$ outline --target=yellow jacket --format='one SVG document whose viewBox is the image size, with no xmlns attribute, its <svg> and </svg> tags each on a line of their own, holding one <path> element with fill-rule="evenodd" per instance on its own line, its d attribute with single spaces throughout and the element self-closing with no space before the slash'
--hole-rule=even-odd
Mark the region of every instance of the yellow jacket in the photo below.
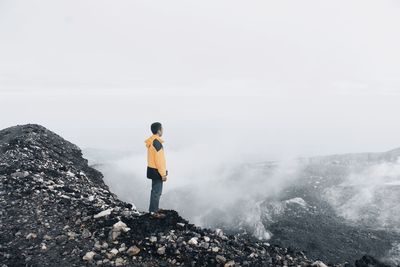
<svg viewBox="0 0 400 267">
<path fill-rule="evenodd" d="M 148 160 L 147 169 L 147 178 L 152 179 L 161 179 L 161 177 L 167 175 L 168 171 L 166 169 L 166 162 L 162 143 L 164 142 L 158 135 L 154 134 L 146 139 L 145 144 L 147 148 L 147 162 Z"/>
</svg>

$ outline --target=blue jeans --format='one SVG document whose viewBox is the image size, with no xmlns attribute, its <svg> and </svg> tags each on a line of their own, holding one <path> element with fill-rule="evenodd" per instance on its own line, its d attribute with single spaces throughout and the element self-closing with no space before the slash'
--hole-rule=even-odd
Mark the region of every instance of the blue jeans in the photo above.
<svg viewBox="0 0 400 267">
<path fill-rule="evenodd" d="M 152 179 L 152 186 L 150 199 L 149 212 L 157 212 L 159 208 L 159 202 L 162 191 L 163 183 L 164 182 L 160 179 Z"/>
</svg>

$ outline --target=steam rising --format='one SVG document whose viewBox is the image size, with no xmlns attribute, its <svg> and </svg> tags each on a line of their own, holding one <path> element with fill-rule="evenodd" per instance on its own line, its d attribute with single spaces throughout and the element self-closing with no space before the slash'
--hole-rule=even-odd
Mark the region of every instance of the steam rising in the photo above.
<svg viewBox="0 0 400 267">
<path fill-rule="evenodd" d="M 396 229 L 400 231 L 400 162 L 400 158 L 395 162 L 385 162 L 373 165 L 361 170 L 353 172 L 341 183 L 327 190 L 326 195 L 328 200 L 336 210 L 338 214 L 350 221 L 355 223 L 364 224 L 371 227 L 385 229 Z"/>
<path fill-rule="evenodd" d="M 264 163 L 255 168 L 253 162 L 246 163 L 236 152 L 234 147 L 199 145 L 195 145 L 178 151 L 166 151 L 169 174 L 168 180 L 164 185 L 163 194 L 161 198 L 161 207 L 178 210 L 183 216 L 187 217 L 190 221 L 199 225 L 212 227 L 223 226 L 236 229 L 239 222 L 242 228 L 249 230 L 260 238 L 269 238 L 270 234 L 264 227 L 261 221 L 262 213 L 258 205 L 266 198 L 278 196 L 281 191 L 296 178 L 297 161 L 282 161 L 279 165 L 270 162 L 274 170 L 266 172 Z M 121 159 L 105 162 L 99 167 L 105 175 L 105 179 L 111 187 L 121 198 L 134 204 L 141 210 L 147 210 L 148 206 L 151 182 L 145 178 L 146 158 L 144 153 L 130 155 Z"/>
</svg>

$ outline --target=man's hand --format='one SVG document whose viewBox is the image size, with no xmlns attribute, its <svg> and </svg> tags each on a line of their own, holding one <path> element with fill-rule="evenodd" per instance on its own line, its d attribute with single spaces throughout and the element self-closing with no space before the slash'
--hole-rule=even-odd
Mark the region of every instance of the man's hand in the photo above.
<svg viewBox="0 0 400 267">
<path fill-rule="evenodd" d="M 162 181 L 166 182 L 165 181 L 167 180 L 167 176 L 162 176 Z"/>
</svg>

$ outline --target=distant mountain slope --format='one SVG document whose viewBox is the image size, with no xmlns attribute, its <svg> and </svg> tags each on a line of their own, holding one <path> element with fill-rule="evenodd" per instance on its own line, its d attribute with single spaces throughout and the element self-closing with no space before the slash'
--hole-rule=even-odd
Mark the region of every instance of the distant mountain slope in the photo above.
<svg viewBox="0 0 400 267">
<path fill-rule="evenodd" d="M 367 164 L 383 162 L 392 162 L 397 161 L 400 156 L 400 147 L 395 149 L 384 152 L 377 152 L 371 153 L 373 152 L 357 153 L 339 154 L 324 156 L 319 156 L 306 158 L 302 158 L 301 161 L 304 163 L 319 164 L 323 163 L 344 164 Z"/>
<path fill-rule="evenodd" d="M 364 153 L 323 156 L 300 160 L 301 163 L 295 180 L 283 190 L 278 199 L 267 198 L 262 204 L 260 208 L 264 225 L 272 234 L 271 242 L 305 251 L 312 257 L 319 257 L 325 261 L 335 262 L 340 259 L 351 262 L 365 254 L 369 254 L 393 264 L 400 264 L 400 161 L 400 148 L 380 153 Z M 286 206 L 285 202 L 292 199 L 301 199 L 304 204 L 292 203 Z"/>
</svg>

